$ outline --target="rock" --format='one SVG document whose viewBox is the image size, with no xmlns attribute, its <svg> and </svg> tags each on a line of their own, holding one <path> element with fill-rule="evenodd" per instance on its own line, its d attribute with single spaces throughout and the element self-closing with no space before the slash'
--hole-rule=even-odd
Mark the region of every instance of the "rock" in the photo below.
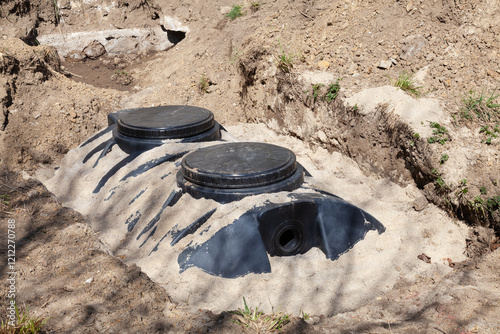
<svg viewBox="0 0 500 334">
<path fill-rule="evenodd" d="M 67 61 L 80 61 L 86 58 L 86 55 L 82 52 L 74 50 L 74 51 L 67 52 L 69 53 L 65 57 Z"/>
<path fill-rule="evenodd" d="M 325 133 L 321 130 L 319 130 L 317 134 L 319 140 L 322 142 L 326 143 L 327 141 L 327 137 Z"/>
<path fill-rule="evenodd" d="M 486 70 L 487 75 L 498 81 L 500 81 L 500 75 L 495 72 L 494 72 L 490 70 Z"/>
<path fill-rule="evenodd" d="M 416 198 L 413 203 L 413 208 L 417 211 L 421 211 L 427 207 L 428 203 L 428 202 L 425 196 L 421 196 L 417 198 Z"/>
<path fill-rule="evenodd" d="M 320 61 L 317 63 L 317 67 L 321 70 L 326 70 L 330 67 L 330 63 L 327 61 Z"/>
<path fill-rule="evenodd" d="M 405 60 L 414 56 L 422 49 L 427 42 L 425 38 L 424 38 L 420 35 L 411 35 L 413 36 L 408 36 L 403 42 L 404 46 L 403 46 L 401 51 L 400 58 L 401 59 Z"/>
<path fill-rule="evenodd" d="M 68 10 L 72 8 L 71 3 L 71 1 L 69 0 L 65 0 L 60 2 L 59 3 L 59 9 L 68 9 Z"/>
<path fill-rule="evenodd" d="M 383 62 L 382 60 L 378 66 L 378 68 L 382 69 L 386 70 L 384 69 L 389 69 L 391 67 L 392 63 L 390 60 L 383 60 Z"/>
<path fill-rule="evenodd" d="M 390 58 L 391 63 L 396 66 L 397 65 L 397 61 L 393 58 Z"/>
<path fill-rule="evenodd" d="M 93 42 L 88 45 L 83 49 L 83 53 L 89 58 L 92 59 L 96 59 L 107 52 L 104 46 L 99 42 L 95 40 Z"/>
<path fill-rule="evenodd" d="M 305 89 L 309 89 L 311 85 L 318 83 L 323 83 L 326 85 L 328 85 L 335 82 L 337 78 L 334 73 L 319 71 L 305 71 L 300 74 L 299 79 L 299 80 L 303 82 L 304 86 L 308 88 Z"/>
<path fill-rule="evenodd" d="M 110 40 L 107 44 L 107 49 L 108 53 L 115 54 L 125 54 L 130 53 L 137 49 L 139 43 L 139 39 L 134 36 L 130 37 L 117 38 L 112 40 Z"/>
<path fill-rule="evenodd" d="M 38 195 L 39 195 L 39 194 L 38 190 L 34 189 L 34 190 L 29 191 L 27 195 L 29 197 L 27 198 L 32 198 Z"/>
<path fill-rule="evenodd" d="M 424 83 L 426 77 L 428 73 L 429 67 L 430 66 L 426 66 L 422 68 L 413 76 L 413 79 L 421 83 Z"/>
<path fill-rule="evenodd" d="M 406 7 L 406 11 L 409 12 L 414 9 L 414 6 L 413 1 L 409 1 L 409 2 Z"/>
</svg>

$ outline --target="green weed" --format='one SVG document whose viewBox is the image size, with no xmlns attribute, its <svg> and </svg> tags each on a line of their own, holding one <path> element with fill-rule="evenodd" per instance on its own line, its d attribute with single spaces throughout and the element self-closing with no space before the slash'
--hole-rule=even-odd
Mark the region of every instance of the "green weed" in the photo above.
<svg viewBox="0 0 500 334">
<path fill-rule="evenodd" d="M 471 208 L 477 213 L 481 213 L 481 215 L 485 216 L 485 203 L 483 199 L 478 195 L 473 200 L 468 203 Z"/>
<path fill-rule="evenodd" d="M 489 121 L 500 118 L 500 104 L 495 103 L 496 98 L 500 96 L 499 94 L 495 95 L 495 90 L 491 94 L 487 94 L 482 91 L 480 93 L 470 90 L 466 95 L 462 97 L 462 101 L 464 105 L 460 111 L 460 115 L 464 118 L 471 121 L 475 119 L 485 121 Z"/>
<path fill-rule="evenodd" d="M 329 85 L 326 93 L 325 98 L 327 102 L 330 102 L 336 99 L 340 90 L 340 80 L 343 80 L 338 78 L 336 82 Z"/>
<path fill-rule="evenodd" d="M 415 97 L 419 97 L 423 94 L 420 90 L 424 87 L 420 86 L 417 86 L 417 85 L 413 78 L 413 74 L 403 71 L 398 77 L 395 82 L 392 83 L 393 86 L 399 88 L 404 91 Z"/>
<path fill-rule="evenodd" d="M 14 327 L 11 325 L 9 321 L 4 322 L 2 319 L 0 326 L 0 334 L 36 334 L 40 332 L 44 324 L 47 322 L 48 318 L 44 319 L 39 317 L 33 318 L 29 315 L 29 311 L 27 306 L 25 312 L 20 313 L 17 304 L 14 304 L 15 310 L 16 319 Z"/>
<path fill-rule="evenodd" d="M 2 194 L 1 196 L 0 194 L 0 203 L 2 203 L 4 205 L 9 205 L 10 203 L 10 195 L 6 194 Z"/>
<path fill-rule="evenodd" d="M 455 192 L 455 197 L 462 203 L 467 206 L 476 213 L 478 219 L 482 219 L 487 217 L 488 211 L 492 216 L 496 210 L 500 210 L 500 196 L 494 196 L 487 198 L 488 190 L 483 186 L 479 187 L 480 194 L 471 199 L 466 197 L 469 192 L 469 188 L 467 186 L 467 179 L 462 179 L 459 183 L 456 191 Z"/>
<path fill-rule="evenodd" d="M 127 76 L 129 75 L 126 71 L 122 70 L 115 70 L 115 72 L 114 73 L 119 76 Z"/>
<path fill-rule="evenodd" d="M 208 89 L 210 85 L 210 79 L 204 74 L 202 74 L 200 81 L 198 85 L 198 87 L 201 93 L 208 93 L 209 91 Z"/>
<path fill-rule="evenodd" d="M 436 175 L 436 180 L 435 178 L 434 183 L 436 187 L 438 192 L 443 193 L 450 191 L 450 187 L 443 179 L 440 172 L 436 169 L 432 169 L 431 172 Z"/>
<path fill-rule="evenodd" d="M 440 159 L 440 163 L 441 165 L 445 163 L 447 160 L 448 162 L 449 156 L 446 154 L 442 154 Z"/>
<path fill-rule="evenodd" d="M 250 5 L 251 10 L 254 12 L 258 11 L 263 3 L 257 2 L 251 2 Z"/>
<path fill-rule="evenodd" d="M 321 93 L 320 91 L 323 86 L 324 88 L 324 84 L 320 83 L 318 84 L 312 84 L 312 89 L 310 95 L 307 96 L 307 100 L 311 101 L 314 103 L 318 100 L 320 99 L 320 95 Z M 306 94 L 310 93 L 308 92 L 310 91 L 306 91 Z"/>
<path fill-rule="evenodd" d="M 449 186 L 446 183 L 442 178 L 441 176 L 438 176 L 436 180 L 435 179 L 435 183 L 437 187 L 440 192 L 444 192 L 448 190 L 449 190 Z"/>
<path fill-rule="evenodd" d="M 325 93 L 323 88 L 325 85 L 321 83 L 311 85 L 312 87 L 311 91 L 305 91 L 308 95 L 306 99 L 310 102 L 314 103 L 319 100 L 324 101 L 330 102 L 336 99 L 339 93 L 340 89 L 340 83 L 339 83 L 341 79 L 337 79 L 335 83 L 328 85 Z M 357 110 L 357 105 L 355 105 L 353 110 Z"/>
<path fill-rule="evenodd" d="M 494 196 L 486 200 L 486 206 L 488 211 L 493 212 L 497 210 L 500 210 L 500 195 L 498 196 Z"/>
<path fill-rule="evenodd" d="M 488 145 L 491 145 L 492 141 L 493 138 L 497 138 L 498 137 L 500 133 L 500 129 L 498 125 L 498 123 L 493 130 L 489 130 L 487 125 L 480 128 L 479 133 L 487 137 L 480 142 L 485 143 Z"/>
<path fill-rule="evenodd" d="M 242 6 L 241 5 L 233 4 L 233 6 L 228 14 L 226 14 L 226 17 L 228 17 L 233 21 L 237 18 L 243 16 L 242 10 Z"/>
<path fill-rule="evenodd" d="M 466 179 L 462 179 L 461 181 L 460 179 L 460 183 L 456 192 L 455 193 L 455 194 L 458 199 L 462 199 L 468 192 L 469 190 L 467 186 L 467 181 Z"/>
<path fill-rule="evenodd" d="M 437 142 L 443 145 L 449 140 L 448 130 L 443 126 L 436 122 L 433 122 L 429 121 L 431 129 L 432 127 L 433 129 L 433 136 L 429 137 L 427 140 L 429 144 L 432 144 Z"/>
</svg>

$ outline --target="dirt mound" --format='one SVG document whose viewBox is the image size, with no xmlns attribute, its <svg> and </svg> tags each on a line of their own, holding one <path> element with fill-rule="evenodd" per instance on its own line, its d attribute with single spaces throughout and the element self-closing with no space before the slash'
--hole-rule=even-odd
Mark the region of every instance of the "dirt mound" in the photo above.
<svg viewBox="0 0 500 334">
<path fill-rule="evenodd" d="M 0 56 L 2 60 L 0 69 L 3 75 L 1 79 L 2 127 L 0 150 L 2 161 L 10 167 L 16 169 L 34 169 L 40 164 L 50 164 L 67 152 L 68 148 L 73 147 L 104 125 L 107 113 L 116 109 L 117 92 L 104 90 L 100 91 L 85 85 L 74 82 L 60 73 L 59 57 L 54 49 L 46 46 L 30 47 L 18 39 L 0 40 Z"/>
</svg>

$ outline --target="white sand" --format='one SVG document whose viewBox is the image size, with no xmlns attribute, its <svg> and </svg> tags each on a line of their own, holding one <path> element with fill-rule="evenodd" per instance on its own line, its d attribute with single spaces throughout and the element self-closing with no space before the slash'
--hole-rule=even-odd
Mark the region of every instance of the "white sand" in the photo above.
<svg viewBox="0 0 500 334">
<path fill-rule="evenodd" d="M 280 202 L 286 200 L 284 194 L 269 194 L 250 197 L 224 206 L 210 200 L 195 200 L 188 195 L 183 195 L 179 203 L 164 210 L 157 224 L 156 232 L 139 248 L 151 230 L 137 240 L 138 235 L 156 214 L 171 192 L 176 189 L 175 172 L 178 168 L 173 163 L 167 162 L 138 177 L 129 178 L 124 182 L 119 182 L 127 173 L 142 164 L 165 154 L 216 144 L 212 143 L 166 145 L 144 153 L 112 177 L 98 194 L 91 194 L 97 183 L 110 168 L 126 156 L 116 145 L 95 169 L 91 168 L 98 154 L 84 165 L 80 162 L 90 150 L 112 135 L 107 135 L 84 147 L 69 151 L 53 178 L 43 182 L 63 204 L 75 209 L 87 217 L 104 242 L 115 255 L 124 255 L 125 263 L 135 263 L 154 280 L 161 284 L 175 302 L 195 308 L 204 308 L 218 312 L 242 307 L 242 296 L 251 305 L 266 311 L 280 308 L 297 315 L 301 310 L 307 313 L 328 315 L 356 308 L 391 288 L 401 278 L 412 280 L 432 272 L 445 274 L 451 270 L 443 259 L 448 257 L 456 261 L 464 260 L 465 237 L 469 231 L 464 225 L 450 218 L 434 205 L 428 205 L 421 213 L 412 209 L 412 201 L 422 194 L 414 185 L 403 188 L 386 180 L 365 176 L 353 161 L 337 153 L 330 153 L 322 149 L 311 150 L 302 142 L 296 139 L 277 135 L 263 125 L 241 124 L 227 129 L 237 140 L 267 142 L 287 147 L 295 152 L 298 160 L 313 176 L 308 182 L 337 195 L 372 214 L 386 227 L 386 232 L 380 235 L 374 231 L 369 231 L 365 238 L 337 260 L 329 261 L 319 249 L 314 248 L 305 254 L 291 257 L 270 257 L 272 272 L 268 274 L 251 274 L 235 279 L 228 279 L 212 276 L 194 267 L 180 274 L 176 258 L 189 242 L 201 243 L 209 238 L 223 226 L 231 223 L 251 207 L 266 200 Z M 165 234 L 176 226 L 179 231 L 215 207 L 216 212 L 198 232 L 183 239 L 174 246 L 169 246 L 173 236 Z M 142 217 L 132 232 L 128 232 L 125 221 L 136 214 L 139 209 Z M 427 264 L 417 258 L 422 252 L 432 258 L 432 264 Z M 142 190 L 143 194 L 131 204 L 132 199 Z M 163 237 L 157 251 L 150 253 Z M 208 233 L 199 234 L 209 226 Z"/>
</svg>

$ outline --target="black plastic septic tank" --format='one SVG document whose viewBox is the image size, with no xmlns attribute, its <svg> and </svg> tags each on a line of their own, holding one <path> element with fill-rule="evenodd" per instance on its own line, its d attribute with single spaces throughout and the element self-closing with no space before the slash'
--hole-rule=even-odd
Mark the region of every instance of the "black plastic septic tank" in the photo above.
<svg viewBox="0 0 500 334">
<path fill-rule="evenodd" d="M 381 233 L 385 230 L 384 226 L 370 214 L 332 194 L 308 187 L 304 180 L 304 169 L 296 160 L 295 154 L 286 148 L 264 143 L 226 143 L 199 149 L 186 155 L 177 174 L 177 185 L 185 192 L 196 198 L 209 198 L 221 203 L 226 203 L 242 199 L 247 196 L 269 193 L 282 192 L 290 199 L 284 203 L 272 203 L 272 196 L 250 209 L 232 223 L 222 228 L 207 241 L 200 245 L 189 246 L 177 257 L 181 272 L 193 266 L 198 267 L 211 274 L 228 278 L 232 278 L 252 273 L 261 273 L 272 272 L 268 256 L 291 256 L 304 253 L 313 247 L 321 249 L 328 259 L 334 260 L 361 240 L 369 230 L 375 230 Z M 192 223 L 182 231 L 171 231 L 174 236 L 172 245 L 201 227 L 209 218 Z M 213 211 L 202 215 L 210 217 Z"/>
<path fill-rule="evenodd" d="M 206 109 L 198 107 L 182 105 L 174 105 L 170 106 L 162 106 L 147 108 L 131 109 L 119 111 L 108 115 L 108 125 L 117 124 L 113 131 L 113 136 L 115 141 L 123 151 L 130 153 L 136 151 L 146 150 L 163 144 L 167 140 L 179 140 L 183 142 L 198 142 L 216 140 L 220 139 L 220 125 L 215 121 L 213 113 Z"/>
<path fill-rule="evenodd" d="M 292 256 L 305 253 L 313 247 L 319 248 L 329 260 L 334 260 L 354 246 L 371 230 L 381 233 L 386 229 L 379 221 L 368 213 L 336 196 L 310 186 L 307 181 L 313 179 L 296 160 L 295 154 L 286 148 L 270 144 L 254 142 L 234 142 L 181 145 L 177 144 L 217 140 L 221 139 L 221 127 L 214 119 L 213 113 L 203 108 L 188 106 L 164 106 L 158 107 L 123 110 L 108 115 L 109 127 L 80 145 L 85 154 L 83 165 L 90 161 L 94 162 L 93 169 L 114 145 L 118 144 L 125 155 L 104 173 L 98 168 L 101 178 L 96 182 L 93 194 L 109 191 L 106 202 L 113 194 L 137 189 L 129 189 L 128 179 L 142 177 L 147 184 L 152 178 L 145 175 L 160 171 L 159 165 L 170 162 L 171 171 L 160 178 L 173 189 L 165 189 L 166 200 L 152 220 L 146 221 L 141 219 L 141 207 L 131 209 L 135 213 L 125 222 L 132 233 L 134 226 L 145 224 L 136 239 L 145 238 L 140 247 L 145 244 L 155 232 L 163 211 L 187 201 L 179 201 L 182 196 L 211 199 L 221 203 L 214 208 L 199 211 L 199 218 L 192 222 L 183 222 L 184 227 L 179 230 L 176 223 L 155 246 L 153 252 L 167 236 L 172 236 L 171 246 L 191 235 L 194 239 L 215 225 L 212 216 L 219 206 L 242 200 L 249 196 L 258 195 L 258 203 L 253 204 L 236 219 L 213 231 L 208 241 L 204 235 L 200 243 L 187 241 L 177 259 L 181 272 L 194 266 L 214 275 L 230 278 L 246 275 L 250 273 L 271 273 L 269 256 Z M 120 179 L 114 178 L 118 171 L 132 163 L 137 158 L 146 158 L 143 152 L 164 144 L 165 149 L 151 151 L 150 160 L 136 167 Z M 82 148 L 106 133 L 110 138 L 96 145 Z M 132 200 L 128 205 L 138 205 Z M 114 180 L 120 184 L 110 185 Z M 145 193 L 143 189 L 137 196 Z M 100 152 L 99 158 L 93 158 Z"/>
</svg>

